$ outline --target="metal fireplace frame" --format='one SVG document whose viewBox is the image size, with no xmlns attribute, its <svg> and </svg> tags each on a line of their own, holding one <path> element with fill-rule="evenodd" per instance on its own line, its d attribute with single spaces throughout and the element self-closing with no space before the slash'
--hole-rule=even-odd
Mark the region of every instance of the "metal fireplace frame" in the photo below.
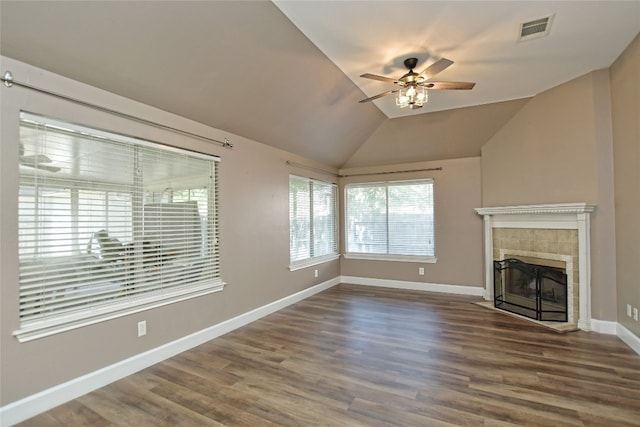
<svg viewBox="0 0 640 427">
<path fill-rule="evenodd" d="M 528 263 L 514 258 L 509 258 L 502 260 L 494 260 L 494 306 L 499 309 L 507 311 L 536 320 L 541 321 L 567 322 L 568 316 L 568 284 L 566 272 L 559 272 L 557 268 Z M 535 294 L 535 308 L 528 306 L 515 303 L 513 300 L 508 300 L 503 293 L 503 288 L 505 288 L 504 279 L 506 270 L 514 270 L 535 279 L 535 288 L 531 289 L 532 293 Z M 545 300 L 542 287 L 545 280 L 549 280 L 564 288 L 564 310 L 551 310 L 542 308 Z M 533 297 L 527 295 L 520 298 L 533 300 Z M 557 280 L 557 278 L 563 278 L 564 282 Z"/>
</svg>

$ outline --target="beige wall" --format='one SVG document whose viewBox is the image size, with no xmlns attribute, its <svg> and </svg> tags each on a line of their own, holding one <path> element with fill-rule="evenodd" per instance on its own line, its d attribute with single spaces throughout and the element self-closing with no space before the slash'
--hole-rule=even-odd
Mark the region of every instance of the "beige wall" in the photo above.
<svg viewBox="0 0 640 427">
<path fill-rule="evenodd" d="M 611 98 L 613 122 L 613 143 L 615 174 L 616 264 L 617 270 L 618 322 L 640 337 L 640 323 L 634 321 L 626 315 L 626 305 L 630 304 L 640 309 L 640 36 L 637 37 L 610 68 L 611 84 Z"/>
<path fill-rule="evenodd" d="M 434 178 L 435 232 L 435 253 L 437 260 L 435 264 L 347 259 L 342 260 L 341 275 L 350 276 L 452 285 L 483 286 L 482 229 L 482 219 L 473 209 L 481 206 L 480 157 L 458 159 L 364 168 L 341 169 L 340 173 L 344 175 L 364 173 L 432 168 L 442 167 L 443 171 L 420 172 L 389 175 L 372 175 L 340 179 L 341 190 L 347 183 L 358 182 Z M 418 267 L 424 267 L 426 273 L 422 276 L 418 275 Z"/>
<path fill-rule="evenodd" d="M 394 164 L 410 162 L 427 161 L 473 157 L 479 157 L 481 148 L 500 128 L 506 122 L 526 104 L 527 98 L 509 101 L 443 111 L 408 116 L 384 121 L 367 139 L 345 163 L 342 167 L 348 168 Z"/>
<path fill-rule="evenodd" d="M 542 93 L 533 98 L 482 147 L 483 206 L 499 206 L 544 203 L 586 202 L 594 203 L 597 199 L 595 164 L 595 146 L 592 78 L 589 74 Z"/>
<path fill-rule="evenodd" d="M 293 272 L 289 272 L 288 223 L 288 174 L 301 172 L 285 164 L 286 160 L 315 165 L 308 161 L 274 148 L 189 121 L 2 57 L 2 70 L 11 69 L 15 79 L 172 126 L 220 139 L 229 137 L 235 146 L 231 149 L 141 125 L 17 87 L 7 88 L 2 84 L 0 167 L 0 237 L 1 253 L 0 346 L 2 353 L 0 363 L 0 404 L 3 405 L 206 328 L 339 275 L 339 260 Z M 11 333 L 18 328 L 17 217 L 17 173 L 18 141 L 18 114 L 21 109 L 108 130 L 114 130 L 220 156 L 222 277 L 227 284 L 222 292 L 127 316 L 20 344 Z M 147 320 L 148 335 L 137 338 L 136 325 L 139 320 Z M 305 175 L 321 179 L 326 177 L 305 171 Z M 315 279 L 312 271 L 317 268 L 320 276 Z"/>
<path fill-rule="evenodd" d="M 591 240 L 592 261 L 591 266 L 592 316 L 600 320 L 616 321 L 614 207 L 611 195 L 613 191 L 613 159 L 608 70 L 603 70 L 590 73 L 553 88 L 532 98 L 482 149 L 483 206 L 493 206 L 584 202 L 596 204 L 597 208 L 592 217 Z"/>
</svg>

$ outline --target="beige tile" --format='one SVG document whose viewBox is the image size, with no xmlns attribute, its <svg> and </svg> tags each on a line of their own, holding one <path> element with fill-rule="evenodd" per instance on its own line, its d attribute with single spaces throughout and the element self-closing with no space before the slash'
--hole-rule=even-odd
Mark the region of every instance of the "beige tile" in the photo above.
<svg viewBox="0 0 640 427">
<path fill-rule="evenodd" d="M 536 242 L 544 240 L 547 240 L 547 231 L 549 230 L 543 229 L 537 229 L 535 230 L 534 231 L 534 239 Z"/>
<path fill-rule="evenodd" d="M 547 241 L 547 253 L 554 254 L 558 254 L 559 245 L 557 241 L 555 240 L 551 240 Z"/>
<path fill-rule="evenodd" d="M 571 242 L 565 241 L 562 241 L 558 242 L 558 254 L 569 255 L 573 255 L 573 245 Z"/>
<path fill-rule="evenodd" d="M 534 251 L 539 252 L 548 253 L 548 241 L 544 240 L 536 240 L 534 243 Z"/>
<path fill-rule="evenodd" d="M 557 230 L 558 240 L 560 242 L 572 242 L 571 238 L 572 232 L 573 230 L 564 229 L 562 230 Z"/>
<path fill-rule="evenodd" d="M 527 251 L 531 251 L 531 244 L 530 240 L 526 239 L 520 239 L 519 242 L 520 250 Z"/>
<path fill-rule="evenodd" d="M 570 230 L 571 232 L 570 241 L 576 243 L 577 246 L 578 240 L 578 231 L 576 230 Z"/>
</svg>

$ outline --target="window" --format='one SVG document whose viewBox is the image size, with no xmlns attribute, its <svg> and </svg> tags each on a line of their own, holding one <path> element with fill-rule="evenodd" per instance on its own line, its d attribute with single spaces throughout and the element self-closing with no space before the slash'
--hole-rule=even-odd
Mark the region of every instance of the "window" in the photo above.
<svg viewBox="0 0 640 427">
<path fill-rule="evenodd" d="M 217 212 L 217 158 L 115 134 L 65 123 L 22 112 L 20 124 L 19 238 L 19 295 L 20 329 L 14 333 L 21 342 L 122 315 L 221 290 L 223 286 L 220 276 Z"/>
<path fill-rule="evenodd" d="M 345 188 L 346 196 L 346 222 L 345 226 L 346 242 L 346 257 L 370 259 L 401 260 L 428 262 L 435 262 L 434 249 L 433 180 L 418 180 L 381 183 L 347 184 Z"/>
<path fill-rule="evenodd" d="M 289 211 L 290 233 L 290 261 L 292 270 L 338 258 L 337 241 L 337 218 L 336 214 L 337 194 L 336 185 L 306 178 L 290 175 L 289 182 Z"/>
</svg>

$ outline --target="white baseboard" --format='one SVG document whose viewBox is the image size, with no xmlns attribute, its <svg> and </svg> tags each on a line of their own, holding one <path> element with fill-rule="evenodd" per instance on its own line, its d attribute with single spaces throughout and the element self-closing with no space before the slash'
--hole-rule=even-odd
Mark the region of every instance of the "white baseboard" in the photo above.
<svg viewBox="0 0 640 427">
<path fill-rule="evenodd" d="M 0 427 L 7 427 L 25 420 L 134 373 L 227 333 L 327 289 L 340 283 L 340 277 L 330 280 L 306 289 L 243 314 L 205 329 L 98 370 L 11 403 L 0 408 Z"/>
<path fill-rule="evenodd" d="M 617 323 L 616 326 L 616 335 L 626 344 L 640 356 L 640 338 L 627 329 L 621 324 Z"/>
<path fill-rule="evenodd" d="M 587 330 L 591 330 L 591 331 L 603 334 L 616 335 L 617 331 L 616 333 L 618 323 L 613 321 L 602 321 L 604 320 L 591 319 L 589 323 L 590 329 L 584 329 Z"/>
<path fill-rule="evenodd" d="M 392 288 L 398 289 L 417 290 L 423 291 L 445 293 L 466 295 L 475 296 L 484 296 L 484 287 L 427 283 L 421 282 L 402 281 L 349 276 L 341 276 L 341 282 L 347 284 L 351 284 Z"/>
</svg>

